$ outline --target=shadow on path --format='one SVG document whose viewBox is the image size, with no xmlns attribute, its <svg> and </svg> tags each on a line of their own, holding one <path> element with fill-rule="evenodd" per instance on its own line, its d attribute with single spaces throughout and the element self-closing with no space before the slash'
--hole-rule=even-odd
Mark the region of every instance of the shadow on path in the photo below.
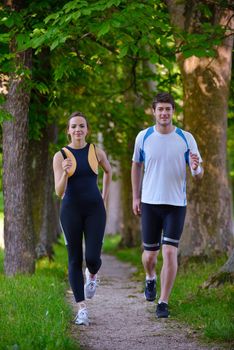
<svg viewBox="0 0 234 350">
<path fill-rule="evenodd" d="M 144 300 L 142 289 L 142 284 L 131 279 L 132 273 L 136 270 L 128 264 L 118 261 L 115 257 L 102 255 L 103 264 L 99 273 L 100 283 L 95 296 L 92 300 L 88 300 L 87 304 L 89 312 L 90 326 L 80 326 L 72 325 L 72 336 L 80 343 L 82 350 L 159 350 L 163 349 L 168 350 L 174 349 L 187 350 L 221 350 L 221 347 L 209 347 L 199 344 L 190 330 L 170 319 L 156 319 L 155 314 L 156 304 Z M 77 309 L 71 293 L 69 293 L 69 299 L 72 304 L 75 316 Z"/>
</svg>

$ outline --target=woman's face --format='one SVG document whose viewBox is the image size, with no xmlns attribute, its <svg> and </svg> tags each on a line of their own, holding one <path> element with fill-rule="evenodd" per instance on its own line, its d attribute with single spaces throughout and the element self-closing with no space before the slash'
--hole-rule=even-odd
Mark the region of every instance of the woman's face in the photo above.
<svg viewBox="0 0 234 350">
<path fill-rule="evenodd" d="M 86 119 L 80 116 L 76 116 L 76 117 L 71 118 L 69 122 L 69 126 L 67 131 L 68 135 L 70 135 L 72 142 L 73 140 L 76 141 L 85 140 L 85 138 L 88 133 L 88 129 Z"/>
</svg>

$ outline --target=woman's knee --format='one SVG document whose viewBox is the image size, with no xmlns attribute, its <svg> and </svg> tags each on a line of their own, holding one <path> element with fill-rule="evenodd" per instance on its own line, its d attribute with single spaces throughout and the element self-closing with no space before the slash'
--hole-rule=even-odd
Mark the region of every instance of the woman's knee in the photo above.
<svg viewBox="0 0 234 350">
<path fill-rule="evenodd" d="M 69 269 L 82 269 L 83 259 L 80 257 L 69 257 L 68 266 L 69 264 Z"/>
<path fill-rule="evenodd" d="M 86 265 L 90 273 L 95 274 L 96 274 L 99 269 L 101 265 L 101 258 L 99 257 L 90 256 L 86 256 Z"/>
</svg>

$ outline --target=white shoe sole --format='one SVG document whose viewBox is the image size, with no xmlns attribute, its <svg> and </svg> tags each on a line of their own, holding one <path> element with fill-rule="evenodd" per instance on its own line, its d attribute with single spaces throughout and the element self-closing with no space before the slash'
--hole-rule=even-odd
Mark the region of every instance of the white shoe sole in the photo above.
<svg viewBox="0 0 234 350">
<path fill-rule="evenodd" d="M 79 320 L 81 321 L 75 321 L 75 324 L 78 325 L 82 325 L 89 326 L 89 321 L 87 320 L 88 321 L 82 320 L 83 321 Z"/>
</svg>

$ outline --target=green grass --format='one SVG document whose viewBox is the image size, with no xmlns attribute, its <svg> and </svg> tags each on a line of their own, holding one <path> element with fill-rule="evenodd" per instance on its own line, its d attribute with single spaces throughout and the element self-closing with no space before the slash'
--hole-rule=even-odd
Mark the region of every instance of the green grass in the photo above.
<svg viewBox="0 0 234 350">
<path fill-rule="evenodd" d="M 179 268 L 176 280 L 172 292 L 170 300 L 171 318 L 187 324 L 199 333 L 200 337 L 207 341 L 218 342 L 229 345 L 234 343 L 234 286 L 228 283 L 218 288 L 210 289 L 209 290 L 200 288 L 202 284 L 210 275 L 218 270 L 222 266 L 226 259 L 224 256 L 211 263 L 201 261 L 188 263 L 186 266 Z M 144 280 L 144 271 L 141 262 L 141 253 L 140 248 L 126 249 L 118 249 L 118 244 L 120 241 L 120 236 L 110 236 L 105 237 L 104 246 L 104 252 L 116 255 L 120 260 L 130 262 L 138 268 L 137 277 Z M 162 265 L 162 258 L 160 253 L 158 260 L 158 264 L 156 270 L 158 276 Z M 160 288 L 160 282 L 158 278 L 158 291 Z"/>
<path fill-rule="evenodd" d="M 120 242 L 121 238 L 120 235 L 106 235 L 104 241 L 103 247 L 103 251 L 104 253 L 113 254 L 118 258 L 123 261 L 126 262 L 130 262 L 136 266 L 137 266 L 139 270 L 138 273 L 140 272 L 141 264 L 141 259 L 139 259 L 140 253 L 140 247 L 138 248 L 129 248 L 119 249 L 118 246 Z"/>
<path fill-rule="evenodd" d="M 0 249 L 0 350 L 50 350 L 54 349 L 65 350 L 75 350 L 79 349 L 78 345 L 72 340 L 69 334 L 69 325 L 72 318 L 72 312 L 65 299 L 65 293 L 67 289 L 67 269 L 66 264 L 67 254 L 64 246 L 61 244 L 55 246 L 55 260 L 51 262 L 46 259 L 40 260 L 37 264 L 36 273 L 32 276 L 27 276 L 19 275 L 13 278 L 3 276 L 3 251 Z"/>
<path fill-rule="evenodd" d="M 234 286 L 228 283 L 218 288 L 207 289 L 203 289 L 200 287 L 207 278 L 216 271 L 225 263 L 225 258 L 217 258 L 216 262 L 210 263 L 204 262 L 187 264 L 186 269 L 180 269 L 176 280 L 172 295 L 172 310 L 180 320 L 185 320 L 195 328 L 201 331 L 205 338 L 216 341 L 234 342 Z"/>
</svg>

